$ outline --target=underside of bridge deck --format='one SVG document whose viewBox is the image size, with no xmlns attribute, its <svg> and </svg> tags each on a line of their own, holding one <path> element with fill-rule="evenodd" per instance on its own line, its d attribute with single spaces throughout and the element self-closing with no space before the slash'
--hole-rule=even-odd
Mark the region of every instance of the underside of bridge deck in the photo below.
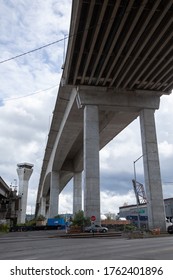
<svg viewBox="0 0 173 280">
<path fill-rule="evenodd" d="M 72 10 L 71 27 L 69 37 L 69 44 L 63 77 L 66 84 L 79 85 L 93 85 L 120 88 L 143 89 L 161 91 L 165 93 L 169 93 L 173 86 L 173 69 L 172 65 L 173 55 L 173 4 L 172 0 L 157 0 L 153 1 L 147 0 L 115 0 L 79 0 L 73 0 Z"/>
</svg>

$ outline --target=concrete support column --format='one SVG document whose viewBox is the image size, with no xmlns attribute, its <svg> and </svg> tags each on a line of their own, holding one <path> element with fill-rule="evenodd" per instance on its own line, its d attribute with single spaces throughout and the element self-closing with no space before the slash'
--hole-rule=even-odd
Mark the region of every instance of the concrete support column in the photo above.
<svg viewBox="0 0 173 280">
<path fill-rule="evenodd" d="M 82 210 L 82 172 L 76 172 L 74 173 L 73 190 L 73 217 L 78 211 Z"/>
<path fill-rule="evenodd" d="M 47 220 L 49 217 L 49 203 L 48 205 L 49 201 L 48 203 L 47 199 L 46 197 L 46 207 L 45 216 Z"/>
<path fill-rule="evenodd" d="M 144 168 L 145 180 L 145 185 L 147 198 L 148 214 L 149 229 L 156 228 L 160 228 L 164 231 L 166 230 L 165 217 L 165 211 L 163 197 L 161 179 L 159 159 L 157 141 L 155 124 L 154 111 L 153 109 L 143 109 L 140 115 L 141 134 L 143 153 Z"/>
<path fill-rule="evenodd" d="M 41 201 L 40 210 L 40 214 L 44 216 L 45 218 L 46 216 L 46 198 L 45 197 L 41 197 Z"/>
<path fill-rule="evenodd" d="M 96 216 L 95 224 L 100 224 L 100 183 L 99 160 L 99 119 L 98 106 L 88 105 L 84 107 L 84 212 L 86 217 Z"/>
<path fill-rule="evenodd" d="M 51 175 L 50 189 L 50 193 L 49 210 L 49 218 L 53 218 L 57 215 L 58 215 L 59 198 L 59 173 L 57 172 L 53 172 L 52 170 Z"/>
</svg>

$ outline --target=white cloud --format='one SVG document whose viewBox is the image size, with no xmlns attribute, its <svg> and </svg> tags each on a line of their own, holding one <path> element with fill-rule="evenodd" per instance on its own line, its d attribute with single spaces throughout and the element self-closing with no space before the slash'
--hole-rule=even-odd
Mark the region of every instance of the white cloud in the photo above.
<svg viewBox="0 0 173 280">
<path fill-rule="evenodd" d="M 58 90 L 59 83 L 62 71 L 61 66 L 63 62 L 64 50 L 64 41 L 51 46 L 10 61 L 0 64 L 0 125 L 1 129 L 0 136 L 0 176 L 9 184 L 14 183 L 14 179 L 18 179 L 16 170 L 18 162 L 28 162 L 34 164 L 34 171 L 29 182 L 28 203 L 28 207 L 35 207 L 35 201 L 41 167 L 53 110 Z M 4 60 L 34 49 L 49 43 L 64 39 L 64 34 L 68 34 L 69 28 L 71 5 L 71 0 L 61 1 L 49 0 L 51 1 L 43 1 L 37 0 L 33 1 L 25 0 L 18 0 L 17 4 L 11 1 L 2 0 L 0 3 L 0 28 L 1 32 L 0 45 L 0 61 Z"/>
<path fill-rule="evenodd" d="M 117 214 L 119 211 L 119 207 L 124 205 L 125 204 L 129 205 L 131 204 L 135 204 L 136 202 L 134 192 L 131 190 L 126 193 L 122 195 L 122 194 L 120 195 L 119 193 L 115 193 L 107 191 L 102 191 L 101 194 L 101 211 L 103 214 L 108 212 Z"/>
<path fill-rule="evenodd" d="M 68 193 L 64 194 L 60 194 L 59 199 L 60 200 L 59 203 L 59 213 L 62 214 L 68 213 L 72 213 L 73 205 L 72 195 L 71 193 Z"/>
<path fill-rule="evenodd" d="M 173 144 L 169 143 L 165 140 L 166 141 L 161 142 L 160 144 L 159 142 L 159 147 L 160 155 L 161 155 L 166 158 L 173 157 Z"/>
<path fill-rule="evenodd" d="M 114 173 L 121 172 L 129 170 L 129 172 L 131 172 L 133 164 L 133 160 L 134 162 L 141 154 L 142 156 L 141 141 L 139 122 L 139 119 L 137 119 L 132 123 L 125 129 L 115 138 L 105 147 L 101 150 L 100 155 L 100 165 L 102 172 L 106 171 L 110 173 L 112 172 Z"/>
<path fill-rule="evenodd" d="M 102 214 L 111 213 L 117 214 L 119 211 L 119 207 L 125 204 L 129 205 L 135 203 L 135 196 L 133 190 L 129 190 L 128 192 L 123 194 L 119 194 L 118 192 L 106 191 L 102 191 L 100 192 L 101 212 Z M 60 195 L 59 200 L 59 213 L 63 214 L 68 213 L 72 213 L 72 206 L 73 198 L 70 192 L 65 191 L 63 194 L 63 191 Z"/>
</svg>

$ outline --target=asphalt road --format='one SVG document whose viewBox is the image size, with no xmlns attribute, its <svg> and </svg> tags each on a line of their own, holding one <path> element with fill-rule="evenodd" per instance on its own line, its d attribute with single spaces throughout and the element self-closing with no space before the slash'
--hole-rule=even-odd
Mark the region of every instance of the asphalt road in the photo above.
<svg viewBox="0 0 173 280">
<path fill-rule="evenodd" d="M 59 236 L 60 233 L 56 231 L 36 231 L 34 232 L 13 232 L 6 234 L 0 235 L 0 260 L 173 260 L 173 235 L 168 235 L 165 237 L 158 236 L 160 237 L 137 239 L 131 239 L 119 237 L 113 237 L 107 238 L 106 236 L 101 238 L 94 237 L 90 238 L 64 238 Z"/>
</svg>

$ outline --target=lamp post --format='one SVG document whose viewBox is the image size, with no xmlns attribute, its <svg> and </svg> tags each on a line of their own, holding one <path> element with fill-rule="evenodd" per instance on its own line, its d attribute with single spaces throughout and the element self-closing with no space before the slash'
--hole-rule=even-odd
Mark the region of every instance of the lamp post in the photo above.
<svg viewBox="0 0 173 280">
<path fill-rule="evenodd" d="M 133 182 L 135 189 L 136 187 L 136 166 L 135 165 L 137 161 L 143 157 L 143 155 L 140 156 L 140 157 L 136 159 L 133 163 L 134 169 L 134 178 Z M 137 203 L 137 210 L 138 222 L 138 226 L 139 230 L 141 226 L 140 224 L 140 220 L 139 207 L 139 205 L 138 198 L 135 190 L 136 201 Z"/>
<path fill-rule="evenodd" d="M 135 165 L 137 161 L 143 157 L 143 155 L 140 156 L 140 157 L 136 159 L 133 163 L 134 167 L 134 179 L 136 183 L 136 169 Z"/>
</svg>

